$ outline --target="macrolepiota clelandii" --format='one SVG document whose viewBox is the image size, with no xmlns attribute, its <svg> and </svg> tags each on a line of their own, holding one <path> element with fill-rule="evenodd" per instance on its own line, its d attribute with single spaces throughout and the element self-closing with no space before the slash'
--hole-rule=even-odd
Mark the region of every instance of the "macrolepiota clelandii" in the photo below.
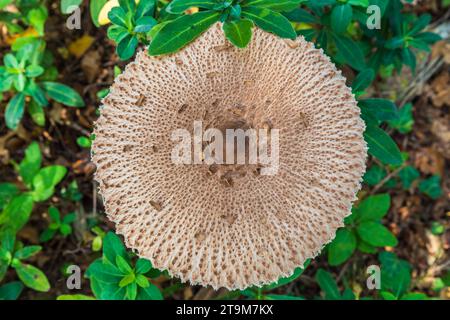
<svg viewBox="0 0 450 320">
<path fill-rule="evenodd" d="M 271 283 L 283 276 L 288 276 L 308 259 L 316 256 L 326 244 L 334 238 L 336 230 L 343 225 L 343 219 L 349 215 L 365 170 L 366 146 L 363 138 L 364 126 L 356 101 L 344 78 L 327 56 L 301 37 L 294 41 L 287 41 L 257 29 L 249 46 L 242 50 L 228 44 L 218 23 L 179 53 L 153 58 L 143 50 L 116 80 L 109 95 L 104 99 L 100 117 L 96 124 L 93 160 L 97 166 L 96 174 L 108 217 L 116 223 L 117 233 L 123 235 L 127 246 L 135 250 L 139 256 L 149 259 L 156 268 L 168 270 L 171 275 L 193 284 L 210 285 L 215 288 L 241 289 Z M 279 129 L 279 168 L 275 175 L 260 175 L 261 166 L 253 164 L 182 164 L 173 162 L 171 156 L 175 143 L 171 137 L 175 130 L 182 129 L 192 132 L 195 121 L 202 121 L 204 128 L 231 129 Z"/>
</svg>

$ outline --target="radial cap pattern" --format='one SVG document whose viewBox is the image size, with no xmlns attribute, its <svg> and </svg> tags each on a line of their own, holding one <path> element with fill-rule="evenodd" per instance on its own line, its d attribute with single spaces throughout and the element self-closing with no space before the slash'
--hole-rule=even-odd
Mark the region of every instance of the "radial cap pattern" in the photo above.
<svg viewBox="0 0 450 320">
<path fill-rule="evenodd" d="M 363 137 L 364 125 L 355 99 L 340 73 L 324 54 L 302 38 L 289 42 L 257 29 L 248 48 L 239 50 L 227 43 L 218 23 L 179 53 L 162 57 L 151 57 L 143 50 L 115 81 L 108 96 L 104 99 L 100 117 L 96 124 L 93 160 L 97 166 L 96 174 L 108 217 L 116 223 L 117 232 L 123 235 L 127 246 L 152 262 L 154 267 L 167 270 L 171 275 L 193 284 L 210 285 L 215 288 L 242 289 L 252 285 L 260 286 L 290 275 L 309 258 L 315 257 L 327 243 L 333 239 L 337 228 L 343 226 L 343 218 L 349 215 L 365 169 L 366 147 Z M 238 168 L 221 165 L 213 169 L 207 165 L 181 165 L 172 163 L 171 155 L 174 144 L 170 136 L 174 130 L 184 128 L 192 132 L 194 120 L 215 128 L 242 127 L 260 128 L 268 126 L 279 129 L 279 169 L 276 175 L 257 175 L 258 168 L 244 165 Z M 223 177 L 231 172 L 230 179 Z"/>
</svg>

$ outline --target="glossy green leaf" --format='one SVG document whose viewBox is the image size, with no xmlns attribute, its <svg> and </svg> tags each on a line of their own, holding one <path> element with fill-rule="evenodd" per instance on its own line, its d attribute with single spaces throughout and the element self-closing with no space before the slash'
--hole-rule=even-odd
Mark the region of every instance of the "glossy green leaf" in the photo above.
<svg viewBox="0 0 450 320">
<path fill-rule="evenodd" d="M 9 183 L 0 183 L 0 210 L 2 210 L 9 201 L 15 196 L 19 193 L 19 189 L 15 184 Z"/>
<path fill-rule="evenodd" d="M 43 109 L 42 105 L 39 104 L 34 101 L 36 100 L 31 100 L 28 106 L 28 111 L 32 119 L 37 125 L 42 127 L 45 126 L 46 121 L 45 117 L 45 113 Z"/>
<path fill-rule="evenodd" d="M 218 21 L 221 13 L 209 11 L 204 11 L 190 15 L 184 15 L 164 25 L 154 36 L 149 47 L 149 53 L 152 55 L 161 55 L 176 52 L 195 39 L 213 24 Z"/>
<path fill-rule="evenodd" d="M 242 13 L 243 17 L 251 20 L 260 28 L 265 31 L 273 33 L 282 38 L 295 39 L 297 36 L 289 20 L 279 13 L 270 10 L 265 8 L 255 7 L 244 7 Z"/>
<path fill-rule="evenodd" d="M 42 157 L 39 145 L 37 142 L 33 142 L 25 149 L 25 155 L 24 159 L 20 162 L 19 167 L 19 172 L 25 184 L 30 185 L 34 177 L 40 169 L 42 161 Z"/>
<path fill-rule="evenodd" d="M 127 260 L 127 254 L 124 246 L 118 236 L 116 235 L 112 232 L 108 232 L 103 241 L 104 243 L 103 248 L 103 252 L 104 258 L 108 260 L 111 264 L 116 262 L 116 256 L 120 256 L 126 260 Z"/>
<path fill-rule="evenodd" d="M 33 179 L 32 183 L 33 187 L 33 199 L 36 201 L 42 201 L 46 200 L 53 195 L 54 191 L 54 187 L 63 179 L 67 171 L 66 167 L 56 165 L 43 168 L 37 173 Z"/>
<path fill-rule="evenodd" d="M 77 107 L 82 107 L 85 105 L 83 100 L 81 96 L 73 89 L 65 85 L 59 83 L 53 82 L 42 82 L 41 84 L 44 90 L 48 95 L 48 96 L 56 101 L 68 106 Z"/>
<path fill-rule="evenodd" d="M 328 263 L 332 266 L 336 266 L 341 264 L 350 258 L 356 248 L 357 241 L 355 235 L 349 230 L 344 228 L 338 230 L 335 238 L 328 247 Z"/>
<path fill-rule="evenodd" d="M 411 132 L 414 122 L 412 110 L 413 106 L 411 103 L 406 103 L 403 107 L 399 109 L 397 119 L 395 119 L 388 121 L 389 126 L 393 128 L 398 130 L 401 133 L 405 134 Z"/>
<path fill-rule="evenodd" d="M 94 1 L 89 1 L 90 9 L 90 15 L 95 26 L 99 27 L 100 26 L 99 23 L 98 18 L 101 11 L 104 6 L 108 1 L 109 0 L 96 0 Z"/>
<path fill-rule="evenodd" d="M 366 198 L 360 203 L 358 207 L 359 219 L 362 221 L 375 221 L 379 220 L 386 215 L 390 207 L 391 199 L 389 194 L 377 194 L 379 195 L 374 195 Z"/>
<path fill-rule="evenodd" d="M 375 72 L 371 69 L 364 69 L 359 73 L 355 79 L 352 84 L 352 89 L 355 93 L 364 91 L 364 90 L 370 86 L 375 78 Z"/>
<path fill-rule="evenodd" d="M 140 258 L 136 263 L 136 273 L 140 274 L 144 274 L 148 272 L 152 267 L 151 263 L 150 261 L 146 259 Z"/>
<path fill-rule="evenodd" d="M 130 35 L 126 35 L 118 44 L 116 50 L 121 60 L 127 60 L 131 58 L 134 54 L 139 43 L 137 37 Z"/>
<path fill-rule="evenodd" d="M 351 39 L 347 37 L 343 36 L 334 35 L 333 38 L 337 48 L 338 52 L 348 65 L 357 70 L 362 70 L 366 68 L 365 59 L 363 52 L 357 43 Z"/>
<path fill-rule="evenodd" d="M 33 256 L 42 250 L 42 247 L 40 246 L 26 246 L 21 249 L 17 250 L 14 254 L 14 258 L 16 258 L 20 260 L 23 260 Z"/>
<path fill-rule="evenodd" d="M 211 10 L 212 9 L 218 4 L 216 1 L 208 0 L 172 0 L 166 8 L 167 12 L 174 14 L 181 14 L 190 8 L 195 7 Z"/>
<path fill-rule="evenodd" d="M 326 271 L 322 269 L 319 269 L 316 274 L 315 278 L 321 289 L 324 293 L 325 297 L 325 299 L 330 300 L 340 300 L 341 296 L 337 285 L 331 274 Z"/>
<path fill-rule="evenodd" d="M 9 102 L 6 107 L 5 112 L 5 119 L 6 125 L 9 129 L 16 130 L 22 118 L 24 113 L 25 101 L 25 95 L 22 93 L 17 93 Z"/>
<path fill-rule="evenodd" d="M 17 300 L 19 297 L 23 289 L 23 287 L 22 283 L 18 281 L 14 281 L 0 286 L 0 300 Z"/>
<path fill-rule="evenodd" d="M 442 196 L 443 191 L 441 187 L 441 178 L 436 175 L 420 182 L 419 185 L 419 191 L 427 195 L 431 198 L 435 200 Z"/>
<path fill-rule="evenodd" d="M 151 284 L 147 287 L 143 288 L 139 288 L 139 290 L 138 294 L 136 298 L 138 300 L 163 300 L 163 297 L 160 291 L 154 284 L 150 283 Z"/>
<path fill-rule="evenodd" d="M 24 283 L 24 285 L 34 290 L 42 292 L 46 292 L 50 290 L 50 285 L 47 278 L 43 272 L 34 266 L 20 263 L 15 267 L 18 276 L 20 280 Z"/>
<path fill-rule="evenodd" d="M 226 36 L 228 40 L 236 46 L 240 48 L 245 48 L 251 40 L 253 23 L 249 20 L 245 19 L 242 19 L 237 21 L 228 21 L 223 24 L 223 29 Z"/>
<path fill-rule="evenodd" d="M 385 164 L 400 165 L 404 162 L 403 161 L 399 148 L 389 135 L 379 127 L 368 125 L 364 134 L 364 137 L 368 145 L 368 153 L 377 158 Z"/>
<path fill-rule="evenodd" d="M 307 260 L 304 264 L 303 268 L 297 267 L 294 271 L 292 275 L 288 277 L 284 277 L 280 278 L 277 282 L 267 285 L 266 285 L 261 288 L 265 291 L 273 290 L 274 289 L 285 285 L 293 281 L 299 277 L 309 265 L 311 260 Z"/>
<path fill-rule="evenodd" d="M 6 226 L 6 227 L 16 231 L 20 230 L 28 221 L 34 205 L 32 197 L 28 194 L 20 194 L 22 195 L 15 196 L 6 206 L 3 211 L 0 215 L 0 225 Z"/>
<path fill-rule="evenodd" d="M 384 291 L 389 291 L 393 293 L 395 297 L 399 298 L 408 290 L 411 282 L 411 266 L 407 261 L 400 259 L 394 254 L 390 252 L 381 252 L 378 257 L 381 263 L 381 289 Z"/>
<path fill-rule="evenodd" d="M 381 223 L 368 221 L 360 224 L 357 228 L 358 235 L 366 242 L 371 245 L 378 247 L 391 246 L 389 247 L 397 246 L 398 242 L 395 236 L 385 227 Z"/>
<path fill-rule="evenodd" d="M 420 177 L 420 174 L 418 170 L 411 166 L 407 166 L 401 170 L 398 174 L 402 184 L 403 189 L 407 190 L 411 187 L 412 183 Z"/>
<path fill-rule="evenodd" d="M 308 0 L 279 0 L 275 1 L 271 0 L 247 0 L 242 3 L 242 6 L 249 6 L 265 8 L 275 11 L 284 11 L 286 12 L 291 11 L 299 7 L 301 3 L 303 3 L 307 1 Z"/>
<path fill-rule="evenodd" d="M 352 18 L 353 12 L 351 5 L 347 3 L 348 4 L 341 4 L 334 7 L 333 8 L 331 14 L 331 27 L 334 32 L 340 34 L 344 33 L 347 29 L 347 28 L 350 23 Z"/>
<path fill-rule="evenodd" d="M 75 294 L 73 295 L 61 295 L 57 297 L 57 300 L 68 300 L 72 301 L 79 300 L 97 300 L 93 297 L 81 294 Z"/>
</svg>

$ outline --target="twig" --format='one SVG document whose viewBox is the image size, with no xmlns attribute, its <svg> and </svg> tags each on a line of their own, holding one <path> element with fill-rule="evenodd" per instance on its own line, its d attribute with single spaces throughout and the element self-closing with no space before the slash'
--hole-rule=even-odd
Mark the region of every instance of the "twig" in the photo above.
<svg viewBox="0 0 450 320">
<path fill-rule="evenodd" d="M 375 186 L 374 187 L 369 194 L 372 195 L 376 193 L 384 184 L 399 173 L 406 165 L 407 164 L 403 164 L 403 165 L 396 169 L 390 173 L 384 178 Z"/>
</svg>

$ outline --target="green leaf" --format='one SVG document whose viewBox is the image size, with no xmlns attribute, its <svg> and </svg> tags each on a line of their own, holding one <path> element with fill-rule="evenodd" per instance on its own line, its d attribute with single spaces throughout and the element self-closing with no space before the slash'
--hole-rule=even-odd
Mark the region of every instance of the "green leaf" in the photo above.
<svg viewBox="0 0 450 320">
<path fill-rule="evenodd" d="M 101 26 L 99 24 L 98 18 L 101 11 L 104 6 L 108 1 L 109 0 L 97 0 L 93 1 L 89 1 L 90 3 L 90 14 L 93 22 L 96 27 L 97 27 Z"/>
<path fill-rule="evenodd" d="M 360 6 L 366 8 L 369 6 L 370 2 L 369 0 L 349 0 L 348 3 L 349 4 L 353 6 Z"/>
<path fill-rule="evenodd" d="M 150 286 L 150 283 L 146 277 L 140 274 L 139 273 L 136 277 L 136 283 L 142 288 L 146 288 Z"/>
<path fill-rule="evenodd" d="M 321 289 L 324 293 L 325 295 L 325 299 L 330 300 L 339 300 L 342 298 L 341 296 L 337 285 L 331 274 L 322 269 L 319 269 L 316 274 L 315 278 Z"/>
<path fill-rule="evenodd" d="M 127 35 L 119 42 L 117 46 L 116 51 L 119 56 L 120 60 L 127 60 L 131 58 L 134 54 L 138 45 L 139 41 L 138 41 L 137 37 L 131 35 Z"/>
<path fill-rule="evenodd" d="M 397 300 L 397 297 L 391 293 L 386 291 L 382 291 L 381 293 L 380 291 L 380 294 L 384 300 Z"/>
<path fill-rule="evenodd" d="M 265 31 L 273 33 L 282 38 L 296 39 L 297 36 L 296 33 L 288 19 L 279 13 L 272 11 L 268 9 L 256 7 L 245 7 L 242 12 L 242 16 L 251 20 L 260 28 Z"/>
<path fill-rule="evenodd" d="M 390 252 L 381 252 L 378 257 L 381 263 L 381 287 L 383 291 L 389 291 L 393 293 L 397 298 L 401 297 L 409 288 L 411 281 L 411 267 L 407 261 L 400 259 L 398 259 L 396 255 Z"/>
<path fill-rule="evenodd" d="M 442 37 L 438 34 L 430 32 L 422 32 L 422 33 L 415 35 L 414 38 L 415 39 L 419 41 L 424 42 L 428 44 L 433 44 L 438 41 L 442 40 Z"/>
<path fill-rule="evenodd" d="M 359 101 L 358 104 L 361 109 L 362 113 L 367 114 L 376 118 L 377 120 L 382 121 L 395 120 L 399 118 L 398 111 L 396 105 L 392 101 L 385 99 L 372 98 L 370 99 L 364 99 Z"/>
<path fill-rule="evenodd" d="M 120 239 L 112 232 L 108 232 L 105 237 L 103 241 L 104 242 L 103 249 L 103 256 L 111 263 L 115 263 L 116 261 L 116 256 L 120 256 L 126 260 L 127 260 L 127 255 L 126 250 Z"/>
<path fill-rule="evenodd" d="M 122 288 L 123 287 L 125 287 L 130 284 L 134 282 L 135 280 L 135 275 L 133 274 L 128 274 L 122 278 L 118 285 Z"/>
<path fill-rule="evenodd" d="M 117 255 L 115 260 L 116 264 L 116 265 L 122 273 L 127 274 L 133 273 L 133 269 L 131 267 L 125 259 L 119 255 Z"/>
<path fill-rule="evenodd" d="M 223 29 L 226 36 L 229 41 L 236 46 L 240 48 L 245 48 L 251 40 L 253 23 L 249 20 L 246 19 L 242 19 L 237 21 L 228 21 L 223 24 Z"/>
<path fill-rule="evenodd" d="M 381 129 L 375 126 L 368 125 L 364 134 L 364 137 L 368 145 L 368 153 L 377 158 L 385 164 L 400 165 L 403 163 L 403 160 L 399 149 L 397 145 L 387 133 Z"/>
<path fill-rule="evenodd" d="M 412 29 L 407 32 L 407 35 L 414 35 L 416 34 L 425 28 L 431 21 L 431 15 L 429 14 L 422 14 L 414 23 Z"/>
<path fill-rule="evenodd" d="M 80 300 L 97 300 L 93 297 L 81 294 L 75 294 L 73 295 L 62 295 L 58 296 L 56 300 L 73 300 L 71 301 Z"/>
<path fill-rule="evenodd" d="M 108 16 L 109 20 L 114 24 L 122 27 L 128 29 L 128 24 L 126 16 L 126 13 L 122 7 L 114 7 L 109 11 Z"/>
<path fill-rule="evenodd" d="M 9 102 L 6 107 L 5 112 L 5 119 L 6 125 L 9 129 L 16 130 L 23 116 L 25 103 L 25 95 L 22 93 L 17 93 Z"/>
<path fill-rule="evenodd" d="M 25 92 L 33 98 L 34 99 L 30 102 L 39 104 L 41 106 L 48 106 L 49 103 L 45 95 L 45 92 L 33 81 L 29 81 L 27 86 L 25 90 Z"/>
<path fill-rule="evenodd" d="M 33 179 L 32 183 L 33 187 L 33 199 L 36 201 L 42 201 L 46 200 L 53 195 L 54 191 L 54 187 L 63 179 L 67 171 L 66 167 L 56 165 L 43 168 L 37 173 Z"/>
<path fill-rule="evenodd" d="M 46 122 L 45 118 L 45 114 L 42 105 L 38 103 L 37 104 L 35 100 L 31 100 L 28 106 L 28 111 L 33 121 L 39 126 L 44 127 Z"/>
<path fill-rule="evenodd" d="M 352 89 L 355 93 L 364 91 L 367 88 L 371 85 L 375 77 L 375 73 L 372 69 L 368 68 L 370 69 L 365 69 L 360 72 L 355 79 L 352 84 Z"/>
<path fill-rule="evenodd" d="M 14 281 L 0 286 L 0 301 L 3 300 L 17 300 L 21 293 L 23 289 L 23 287 L 22 283 L 18 281 Z"/>
<path fill-rule="evenodd" d="M 377 248 L 361 240 L 358 243 L 358 250 L 364 253 L 370 254 L 374 254 L 377 252 Z"/>
<path fill-rule="evenodd" d="M 427 300 L 429 299 L 427 295 L 425 293 L 415 292 L 411 292 L 403 295 L 400 299 L 401 300 Z"/>
<path fill-rule="evenodd" d="M 38 33 L 40 35 L 44 35 L 44 26 L 48 16 L 48 13 L 46 7 L 42 6 L 38 7 L 30 10 L 27 15 L 28 20 L 30 25 L 34 27 Z"/>
<path fill-rule="evenodd" d="M 414 54 L 411 49 L 405 47 L 405 48 L 402 49 L 401 57 L 402 56 L 403 63 L 410 67 L 412 72 L 414 73 L 416 69 L 416 58 Z"/>
<path fill-rule="evenodd" d="M 163 297 L 160 291 L 154 284 L 150 283 L 149 287 L 140 288 L 138 294 L 136 298 L 138 300 L 163 300 Z"/>
<path fill-rule="evenodd" d="M 0 224 L 12 229 L 16 231 L 20 230 L 28 221 L 34 205 L 32 197 L 28 194 L 20 194 L 22 195 L 15 196 L 8 204 L 0 215 Z"/>
<path fill-rule="evenodd" d="M 181 14 L 185 12 L 187 10 L 192 7 L 196 7 L 209 10 L 214 9 L 214 8 L 217 4 L 217 2 L 210 0 L 172 0 L 166 8 L 166 11 L 173 14 Z"/>
<path fill-rule="evenodd" d="M 425 194 L 431 198 L 435 200 L 439 198 L 442 194 L 442 189 L 440 185 L 441 183 L 441 179 L 439 176 L 435 175 L 433 176 L 420 182 L 419 185 L 419 191 Z"/>
<path fill-rule="evenodd" d="M 61 0 L 61 6 L 60 4 L 61 12 L 64 14 L 68 14 L 72 13 L 72 11 L 71 9 L 75 7 L 79 7 L 82 2 L 82 0 Z"/>
<path fill-rule="evenodd" d="M 23 248 L 18 250 L 14 253 L 14 258 L 21 260 L 27 259 L 28 258 L 36 254 L 42 250 L 42 247 L 40 246 L 27 246 Z"/>
<path fill-rule="evenodd" d="M 353 12 L 352 8 L 350 4 L 346 3 L 347 4 L 336 5 L 338 6 L 333 7 L 331 14 L 331 27 L 333 31 L 339 34 L 341 34 L 345 32 L 352 19 Z"/>
<path fill-rule="evenodd" d="M 282 14 L 289 20 L 293 22 L 306 23 L 314 23 L 316 24 L 320 22 L 316 17 L 307 11 L 303 9 L 300 8 L 296 8 L 296 9 L 289 12 L 286 12 Z"/>
<path fill-rule="evenodd" d="M 44 73 L 44 69 L 41 66 L 37 65 L 29 65 L 25 70 L 25 75 L 28 77 L 37 77 L 43 74 Z"/>
<path fill-rule="evenodd" d="M 307 2 L 307 0 L 279 0 L 275 1 L 271 0 L 248 0 L 243 2 L 242 6 L 249 6 L 265 8 L 275 11 L 291 11 L 299 7 L 300 3 Z"/>
<path fill-rule="evenodd" d="M 341 264 L 350 258 L 356 248 L 356 238 L 352 232 L 344 228 L 337 231 L 335 239 L 330 244 L 328 248 L 328 263 L 332 266 L 336 266 Z"/>
<path fill-rule="evenodd" d="M 398 174 L 402 184 L 403 189 L 407 190 L 411 187 L 412 183 L 420 177 L 420 174 L 418 170 L 411 166 L 408 166 L 404 168 Z"/>
<path fill-rule="evenodd" d="M 304 264 L 303 268 L 297 267 L 294 271 L 292 275 L 288 277 L 284 277 L 280 278 L 277 282 L 267 285 L 263 286 L 262 289 L 264 291 L 268 291 L 285 285 L 293 281 L 299 277 L 304 271 L 308 266 L 310 264 L 310 260 L 307 260 Z"/>
<path fill-rule="evenodd" d="M 195 39 L 213 24 L 218 21 L 221 13 L 209 11 L 204 11 L 190 15 L 184 15 L 165 24 L 154 36 L 149 47 L 149 53 L 154 56 L 176 52 Z"/>
<path fill-rule="evenodd" d="M 398 130 L 401 133 L 405 134 L 411 132 L 414 122 L 413 116 L 412 113 L 412 109 L 413 105 L 410 103 L 406 103 L 403 107 L 399 109 L 398 116 L 398 118 L 393 120 L 388 121 L 389 126 L 393 128 Z"/>
<path fill-rule="evenodd" d="M 42 161 L 41 151 L 37 142 L 32 142 L 25 151 L 25 156 L 19 165 L 19 172 L 25 184 L 30 185 L 34 177 L 40 169 Z"/>
<path fill-rule="evenodd" d="M 386 215 L 390 207 L 391 199 L 389 194 L 379 194 L 377 195 L 370 196 L 366 198 L 360 203 L 358 207 L 359 219 L 362 221 L 375 221 L 379 220 Z"/>
<path fill-rule="evenodd" d="M 43 272 L 35 267 L 31 265 L 24 264 L 20 263 L 15 267 L 17 274 L 19 278 L 24 284 L 26 286 L 37 291 L 46 292 L 50 290 L 50 285 L 47 278 Z"/>
<path fill-rule="evenodd" d="M 85 105 L 83 100 L 81 96 L 73 89 L 65 85 L 59 83 L 53 82 L 42 82 L 43 89 L 48 95 L 50 97 L 56 101 L 65 105 L 75 107 L 82 107 Z"/>
<path fill-rule="evenodd" d="M 136 8 L 136 12 L 134 18 L 137 20 L 144 16 L 154 16 L 154 13 L 156 8 L 157 0 L 148 0 L 146 1 L 140 1 Z"/>
<path fill-rule="evenodd" d="M 56 230 L 54 229 L 47 229 L 43 231 L 43 232 L 40 236 L 39 240 L 41 241 L 39 242 L 46 242 L 52 239 L 56 233 Z"/>
<path fill-rule="evenodd" d="M 152 17 L 145 16 L 143 17 L 142 17 L 136 21 L 136 27 L 134 28 L 134 32 L 136 32 L 141 33 L 141 32 L 145 33 L 150 31 L 158 22 Z"/>
<path fill-rule="evenodd" d="M 381 224 L 377 222 L 368 221 L 366 222 L 362 222 L 357 228 L 358 235 L 366 242 L 371 245 L 378 247 L 391 246 L 389 247 L 397 246 L 398 242 L 395 236 L 385 227 Z"/>
<path fill-rule="evenodd" d="M 137 294 L 137 286 L 136 282 L 131 282 L 126 288 L 126 296 L 128 300 L 136 300 Z"/>
<path fill-rule="evenodd" d="M 0 210 L 4 208 L 4 207 L 13 197 L 19 193 L 19 189 L 17 188 L 15 184 L 9 183 L 0 183 Z"/>
<path fill-rule="evenodd" d="M 332 35 L 337 48 L 339 54 L 345 61 L 348 64 L 353 68 L 357 70 L 362 70 L 366 68 L 365 59 L 363 52 L 356 42 L 351 39 L 347 37 L 336 35 Z"/>
<path fill-rule="evenodd" d="M 373 165 L 370 169 L 366 171 L 363 178 L 365 183 L 369 185 L 370 186 L 374 186 L 381 182 L 385 177 L 386 177 L 387 173 L 385 169 L 379 166 L 375 165 Z"/>
<path fill-rule="evenodd" d="M 139 258 L 136 264 L 136 273 L 140 274 L 144 274 L 148 272 L 152 267 L 151 263 L 149 260 L 141 258 Z"/>
<path fill-rule="evenodd" d="M 67 236 L 72 233 L 72 227 L 68 224 L 62 224 L 60 227 L 60 231 L 63 236 Z"/>
<path fill-rule="evenodd" d="M 92 279 L 96 279 L 102 283 L 109 283 L 118 286 L 118 284 L 124 276 L 120 271 L 120 270 L 113 265 L 105 263 L 102 263 L 101 259 L 98 259 L 88 267 L 87 276 Z"/>
</svg>

